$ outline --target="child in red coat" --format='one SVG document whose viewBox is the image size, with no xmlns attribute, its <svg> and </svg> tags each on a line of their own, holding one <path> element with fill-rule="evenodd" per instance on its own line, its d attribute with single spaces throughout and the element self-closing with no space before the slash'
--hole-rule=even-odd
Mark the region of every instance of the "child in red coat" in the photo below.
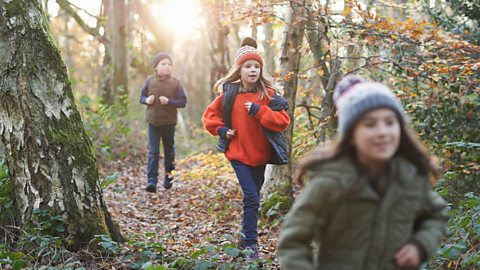
<svg viewBox="0 0 480 270">
<path fill-rule="evenodd" d="M 260 204 L 260 191 L 264 181 L 265 168 L 272 155 L 272 148 L 265 134 L 264 129 L 276 132 L 284 131 L 290 123 L 288 115 L 284 109 L 276 111 L 269 108 L 269 103 L 276 92 L 270 81 L 265 78 L 262 73 L 264 61 L 262 55 L 258 52 L 255 40 L 248 38 L 243 41 L 235 57 L 235 66 L 227 76 L 216 82 L 213 89 L 221 93 L 206 109 L 202 119 L 206 130 L 211 134 L 225 139 L 229 141 L 228 147 L 225 152 L 225 156 L 230 162 L 235 172 L 243 192 L 243 215 L 242 230 L 243 236 L 239 244 L 239 248 L 246 248 L 253 251 L 251 258 L 258 258 L 257 240 L 258 212 Z M 228 127 L 224 122 L 222 101 L 224 96 L 223 90 L 228 86 L 237 87 L 238 92 L 231 108 L 231 123 Z"/>
</svg>

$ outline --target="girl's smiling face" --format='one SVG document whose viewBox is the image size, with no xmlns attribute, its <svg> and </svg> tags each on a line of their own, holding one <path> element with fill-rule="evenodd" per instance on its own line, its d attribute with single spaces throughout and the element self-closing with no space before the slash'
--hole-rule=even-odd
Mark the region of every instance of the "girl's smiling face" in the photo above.
<svg viewBox="0 0 480 270">
<path fill-rule="evenodd" d="M 261 66 L 259 62 L 256 60 L 247 60 L 242 66 L 240 74 L 241 75 L 241 79 L 243 86 L 247 89 L 253 87 L 256 83 L 260 77 L 261 70 Z"/>
<path fill-rule="evenodd" d="M 383 167 L 395 154 L 399 148 L 401 133 L 401 129 L 399 120 L 395 112 L 389 109 L 382 108 L 380 109 L 376 109 L 365 114 L 354 127 L 353 134 L 351 142 L 357 150 L 357 157 L 360 162 L 370 168 L 371 171 L 377 171 Z"/>
</svg>

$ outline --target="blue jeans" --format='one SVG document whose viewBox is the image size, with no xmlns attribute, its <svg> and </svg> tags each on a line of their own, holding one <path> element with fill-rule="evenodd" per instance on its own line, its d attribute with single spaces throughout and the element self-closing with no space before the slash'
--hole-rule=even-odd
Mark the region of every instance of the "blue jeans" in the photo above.
<svg viewBox="0 0 480 270">
<path fill-rule="evenodd" d="M 158 127 L 148 124 L 148 139 L 149 145 L 147 165 L 147 177 L 150 182 L 157 182 L 158 177 L 159 161 L 159 157 L 160 139 L 163 143 L 164 155 L 164 163 L 165 173 L 169 173 L 175 169 L 175 163 L 174 165 L 175 155 L 174 137 L 175 133 L 175 125 L 170 125 Z"/>
<path fill-rule="evenodd" d="M 258 229 L 258 215 L 260 204 L 260 191 L 264 182 L 265 165 L 255 167 L 246 165 L 238 161 L 230 161 L 238 179 L 243 192 L 243 211 L 242 232 L 245 236 L 244 241 L 245 246 L 257 245 Z"/>
</svg>

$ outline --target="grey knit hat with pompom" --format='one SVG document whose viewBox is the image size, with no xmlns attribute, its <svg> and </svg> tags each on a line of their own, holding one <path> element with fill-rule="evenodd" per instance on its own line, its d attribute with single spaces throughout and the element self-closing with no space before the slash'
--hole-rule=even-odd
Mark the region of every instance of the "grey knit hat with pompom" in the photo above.
<svg viewBox="0 0 480 270">
<path fill-rule="evenodd" d="M 406 117 L 402 104 L 386 85 L 380 83 L 367 81 L 361 77 L 354 75 L 348 75 L 338 82 L 334 91 L 333 99 L 338 112 L 338 132 L 341 137 L 347 134 L 364 114 L 375 109 L 382 108 L 387 108 L 393 110 L 397 115 L 401 123 L 405 123 Z"/>
</svg>

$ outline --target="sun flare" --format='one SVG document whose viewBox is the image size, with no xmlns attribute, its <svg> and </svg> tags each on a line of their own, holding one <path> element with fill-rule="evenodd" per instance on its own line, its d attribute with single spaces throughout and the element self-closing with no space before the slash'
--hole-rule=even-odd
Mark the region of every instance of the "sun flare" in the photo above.
<svg viewBox="0 0 480 270">
<path fill-rule="evenodd" d="M 165 1 L 161 4 L 155 4 L 152 8 L 152 12 L 162 26 L 169 30 L 176 36 L 184 39 L 188 39 L 195 35 L 196 31 L 201 25 L 201 14 L 200 5 L 198 0 L 184 0 L 180 1 L 176 0 L 168 0 L 170 1 Z"/>
</svg>

